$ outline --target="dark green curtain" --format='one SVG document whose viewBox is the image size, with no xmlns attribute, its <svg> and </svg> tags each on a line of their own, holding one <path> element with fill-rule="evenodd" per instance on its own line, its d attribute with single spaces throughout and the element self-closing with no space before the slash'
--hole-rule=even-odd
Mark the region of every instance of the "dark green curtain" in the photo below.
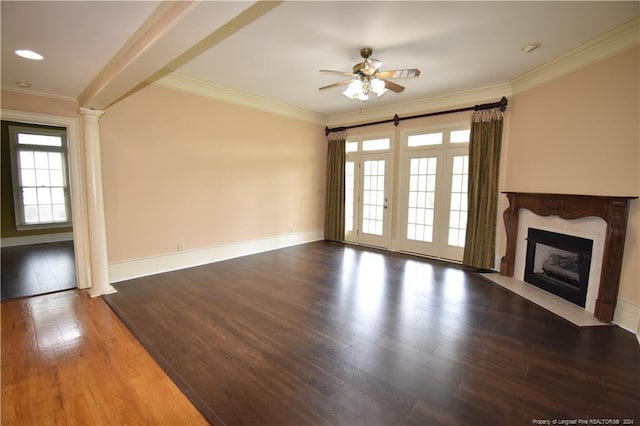
<svg viewBox="0 0 640 426">
<path fill-rule="evenodd" d="M 325 239 L 335 241 L 343 241 L 345 233 L 345 145 L 346 136 L 343 131 L 339 133 L 330 133 L 328 140 L 327 171 L 326 175 L 327 177 L 325 217 Z"/>
<path fill-rule="evenodd" d="M 468 218 L 463 263 L 469 266 L 482 269 L 494 269 L 495 245 L 497 218 L 498 188 L 500 158 L 503 122 L 503 112 L 496 108 L 487 110 L 476 111 L 472 116 L 469 157 Z"/>
</svg>

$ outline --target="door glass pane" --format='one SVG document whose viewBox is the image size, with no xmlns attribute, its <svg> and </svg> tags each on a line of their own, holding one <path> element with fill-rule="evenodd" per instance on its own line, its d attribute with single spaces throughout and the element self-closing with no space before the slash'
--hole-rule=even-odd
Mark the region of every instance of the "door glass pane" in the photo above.
<svg viewBox="0 0 640 426">
<path fill-rule="evenodd" d="M 465 129 L 463 130 L 450 131 L 450 143 L 468 143 L 470 140 L 470 129 Z"/>
<path fill-rule="evenodd" d="M 383 218 L 385 198 L 384 189 L 385 160 L 364 160 L 363 199 L 362 229 L 363 233 L 371 234 L 380 236 L 383 235 Z"/>
<path fill-rule="evenodd" d="M 433 145 L 438 145 L 442 144 L 443 138 L 443 132 L 435 132 L 437 133 L 432 133 L 416 135 L 412 135 L 408 137 L 408 147 L 417 147 Z"/>
<path fill-rule="evenodd" d="M 389 137 L 384 139 L 366 140 L 362 140 L 362 151 L 371 151 L 386 150 L 390 149 L 390 141 Z"/>
<path fill-rule="evenodd" d="M 424 157 L 422 158 L 412 158 L 410 162 L 410 176 L 407 230 L 407 239 L 426 242 L 433 242 L 434 208 L 437 166 L 437 157 Z"/>
<path fill-rule="evenodd" d="M 354 187 L 355 179 L 355 164 L 352 160 L 345 163 L 345 232 L 352 232 L 354 229 L 354 199 L 355 193 L 354 194 L 355 185 Z"/>
<path fill-rule="evenodd" d="M 468 183 L 468 155 L 453 156 L 452 182 L 451 191 L 451 199 L 449 221 L 448 245 L 458 247 L 464 247 L 467 221 L 467 205 Z"/>
</svg>

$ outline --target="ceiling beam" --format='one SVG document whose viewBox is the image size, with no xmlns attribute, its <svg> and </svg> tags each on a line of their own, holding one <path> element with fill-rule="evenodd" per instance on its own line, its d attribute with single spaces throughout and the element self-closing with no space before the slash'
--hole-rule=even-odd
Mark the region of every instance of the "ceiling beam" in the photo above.
<svg viewBox="0 0 640 426">
<path fill-rule="evenodd" d="M 110 87 L 113 82 L 122 71 L 128 67 L 155 43 L 159 40 L 191 10 L 199 1 L 181 1 L 179 2 L 162 2 L 133 35 L 82 92 L 78 98 L 78 102 L 81 107 L 89 107 L 101 109 L 105 107 L 103 99 L 110 99 Z"/>
<path fill-rule="evenodd" d="M 250 7 L 231 20 L 214 31 L 177 57 L 161 69 L 135 87 L 129 92 L 124 95 L 123 98 L 167 76 L 198 56 L 251 23 L 284 2 L 282 1 L 258 1 Z"/>
<path fill-rule="evenodd" d="M 78 99 L 80 107 L 99 109 L 105 109 L 173 71 L 251 23 L 283 2 L 281 1 L 234 2 L 212 2 L 198 1 L 163 2 L 133 36 L 85 89 Z"/>
</svg>

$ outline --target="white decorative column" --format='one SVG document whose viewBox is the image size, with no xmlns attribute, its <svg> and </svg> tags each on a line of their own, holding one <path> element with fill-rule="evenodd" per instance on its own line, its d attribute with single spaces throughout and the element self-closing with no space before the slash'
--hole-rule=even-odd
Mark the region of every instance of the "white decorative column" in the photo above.
<svg viewBox="0 0 640 426">
<path fill-rule="evenodd" d="M 96 297 L 105 294 L 116 292 L 109 282 L 107 246 L 102 179 L 99 119 L 104 113 L 104 111 L 80 108 L 80 113 L 83 119 L 83 131 L 85 162 L 85 177 L 90 257 L 92 285 L 89 291 L 91 297 Z"/>
</svg>

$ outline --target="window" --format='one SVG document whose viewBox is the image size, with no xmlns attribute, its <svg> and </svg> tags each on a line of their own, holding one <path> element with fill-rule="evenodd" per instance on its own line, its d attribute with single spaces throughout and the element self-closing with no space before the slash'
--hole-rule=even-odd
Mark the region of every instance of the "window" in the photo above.
<svg viewBox="0 0 640 426">
<path fill-rule="evenodd" d="M 14 203 L 17 229 L 25 229 L 64 226 L 70 226 L 71 221 L 67 167 L 67 149 L 66 130 L 58 128 L 47 128 L 32 126 L 19 126 L 9 125 L 9 132 L 11 140 L 12 153 L 11 158 L 13 177 Z"/>
</svg>

